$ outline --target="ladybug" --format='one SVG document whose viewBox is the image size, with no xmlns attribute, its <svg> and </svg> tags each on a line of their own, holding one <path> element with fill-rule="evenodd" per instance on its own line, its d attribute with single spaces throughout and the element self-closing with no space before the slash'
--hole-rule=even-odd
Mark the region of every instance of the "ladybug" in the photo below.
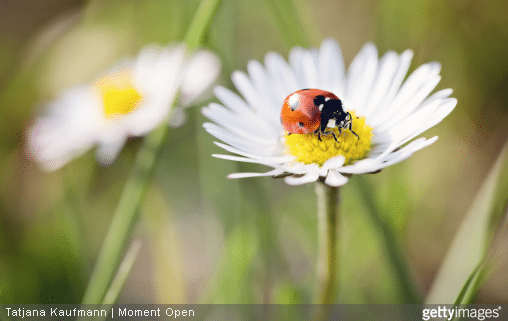
<svg viewBox="0 0 508 321">
<path fill-rule="evenodd" d="M 342 101 L 334 94 L 330 92 L 318 89 L 303 89 L 295 92 L 286 97 L 283 104 L 280 117 L 283 128 L 290 134 L 304 134 L 313 133 L 318 135 L 318 138 L 321 142 L 321 134 L 325 135 L 332 134 L 335 140 L 338 141 L 334 131 L 327 131 L 326 128 L 333 128 L 337 127 L 340 134 L 343 130 L 348 129 L 359 139 L 358 135 L 352 130 L 352 117 L 350 113 L 345 111 L 342 106 Z"/>
</svg>

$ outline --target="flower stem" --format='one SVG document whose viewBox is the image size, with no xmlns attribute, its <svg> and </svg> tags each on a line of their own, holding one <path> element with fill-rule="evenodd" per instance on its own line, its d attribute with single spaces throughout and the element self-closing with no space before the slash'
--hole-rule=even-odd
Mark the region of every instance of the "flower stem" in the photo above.
<svg viewBox="0 0 508 321">
<path fill-rule="evenodd" d="M 93 272 L 82 301 L 83 304 L 100 304 L 103 300 L 107 290 L 111 283 L 129 235 L 139 215 L 139 209 L 146 193 L 147 187 L 155 167 L 156 161 L 167 137 L 169 127 L 164 121 L 161 126 L 151 132 L 145 139 L 136 156 L 132 171 L 128 178 L 99 255 Z M 208 26 L 221 0 L 202 0 L 189 28 L 184 40 L 189 54 L 197 48 L 203 35 L 207 32 Z"/>
<path fill-rule="evenodd" d="M 111 283 L 111 285 L 106 294 L 102 304 L 108 305 L 110 304 L 114 304 L 118 298 L 125 282 L 133 266 L 140 248 L 141 248 L 142 242 L 140 239 L 137 239 L 132 242 L 127 251 L 125 256 L 122 261 L 119 267 L 116 275 Z"/>
<path fill-rule="evenodd" d="M 184 42 L 185 42 L 189 50 L 193 50 L 197 48 L 201 42 L 201 38 L 205 35 L 212 20 L 212 18 L 215 14 L 222 0 L 202 0 L 195 14 L 188 30 L 184 38 Z"/>
<path fill-rule="evenodd" d="M 317 182 L 316 189 L 318 208 L 318 236 L 319 240 L 318 251 L 318 299 L 317 304 L 330 304 L 335 303 L 337 296 L 337 230 L 339 218 L 338 216 L 339 194 L 339 188 L 329 186 L 321 182 Z"/>
<path fill-rule="evenodd" d="M 101 303 L 110 284 L 130 233 L 139 215 L 139 208 L 143 200 L 150 177 L 153 172 L 158 153 L 159 153 L 167 136 L 168 128 L 167 124 L 163 124 L 158 128 L 151 132 L 145 139 L 137 154 L 133 168 L 124 188 L 117 208 L 115 212 L 86 291 L 82 303 L 85 304 L 97 304 Z"/>
</svg>

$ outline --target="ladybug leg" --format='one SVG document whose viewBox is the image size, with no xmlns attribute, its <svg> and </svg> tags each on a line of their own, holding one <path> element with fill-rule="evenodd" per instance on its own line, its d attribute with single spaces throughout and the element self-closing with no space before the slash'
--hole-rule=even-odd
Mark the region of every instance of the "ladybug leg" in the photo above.
<svg viewBox="0 0 508 321">
<path fill-rule="evenodd" d="M 348 112 L 347 112 L 349 120 L 348 123 L 348 128 L 357 138 L 359 141 L 359 137 L 352 129 L 352 125 L 351 114 Z M 359 118 L 358 116 L 357 119 Z"/>
<path fill-rule="evenodd" d="M 348 128 L 351 132 L 352 133 L 356 136 L 359 141 L 359 137 L 352 129 L 352 124 L 350 121 L 349 124 Z"/>
<path fill-rule="evenodd" d="M 322 141 L 321 136 L 321 129 L 319 128 L 316 130 L 315 130 L 314 134 L 317 134 L 318 136 L 318 140 L 321 141 Z"/>
<path fill-rule="evenodd" d="M 326 132 L 326 123 L 321 122 L 321 124 L 315 132 L 316 134 L 317 132 L 319 141 L 322 141 L 321 136 L 321 134 L 325 135 L 329 133 Z"/>
<path fill-rule="evenodd" d="M 325 135 L 327 135 L 332 134 L 336 142 L 339 143 L 335 133 L 334 131 L 326 131 L 322 133 Z M 340 132 L 340 127 L 339 130 Z"/>
<path fill-rule="evenodd" d="M 336 142 L 339 143 L 335 133 L 333 131 L 330 131 L 326 133 L 328 134 L 332 134 Z"/>
</svg>

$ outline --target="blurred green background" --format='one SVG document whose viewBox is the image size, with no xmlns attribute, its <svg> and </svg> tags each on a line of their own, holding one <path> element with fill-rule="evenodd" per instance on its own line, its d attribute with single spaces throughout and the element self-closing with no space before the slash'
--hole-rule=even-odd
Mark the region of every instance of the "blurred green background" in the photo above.
<svg viewBox="0 0 508 321">
<path fill-rule="evenodd" d="M 439 135 L 439 141 L 405 161 L 367 178 L 382 214 L 386 216 L 396 231 L 420 295 L 425 296 L 460 222 L 508 136 L 508 38 L 507 1 L 394 1 L 268 1 L 224 0 L 205 38 L 205 46 L 222 57 L 223 69 L 219 84 L 232 88 L 229 76 L 236 69 L 245 70 L 249 59 L 261 60 L 268 51 L 277 51 L 286 57 L 292 45 L 318 46 L 325 37 L 332 37 L 340 43 L 347 65 L 366 41 L 374 41 L 381 55 L 388 50 L 402 51 L 409 48 L 415 52 L 411 69 L 432 60 L 442 63 L 440 89 L 453 87 L 459 105 L 443 122 L 423 135 L 427 137 Z M 182 40 L 199 1 L 95 1 L 47 0 L 39 1 L 2 1 L 0 8 L 0 303 L 79 303 L 141 139 L 131 139 L 113 166 L 98 166 L 91 151 L 55 173 L 45 173 L 30 159 L 26 145 L 27 131 L 44 104 L 70 86 L 93 80 L 95 76 L 125 56 L 135 56 L 143 46 L 154 42 L 162 44 Z M 189 110 L 185 126 L 171 130 L 133 235 L 144 243 L 119 301 L 123 303 L 310 303 L 313 297 L 317 252 L 315 185 L 292 187 L 271 178 L 227 180 L 227 173 L 264 168 L 216 159 L 209 155 L 222 152 L 201 126 L 205 119 L 198 110 L 204 103 Z M 340 256 L 341 303 L 399 303 L 395 278 L 387 263 L 387 256 L 357 189 L 357 177 L 341 189 L 342 207 L 340 245 L 344 255 Z M 498 269 L 481 287 L 474 302 L 508 302 L 508 261 L 501 255 Z M 296 31 L 291 19 L 300 19 L 305 30 Z"/>
</svg>

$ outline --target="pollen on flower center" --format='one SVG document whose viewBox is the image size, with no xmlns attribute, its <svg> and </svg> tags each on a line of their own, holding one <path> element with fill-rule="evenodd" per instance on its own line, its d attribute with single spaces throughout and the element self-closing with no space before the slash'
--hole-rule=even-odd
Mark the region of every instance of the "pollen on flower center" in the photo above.
<svg viewBox="0 0 508 321">
<path fill-rule="evenodd" d="M 132 80 L 132 75 L 130 71 L 126 70 L 122 70 L 108 75 L 98 80 L 95 85 L 99 90 L 102 98 L 105 117 L 110 117 L 129 114 L 138 107 L 142 98 L 141 94 L 135 89 Z"/>
<path fill-rule="evenodd" d="M 297 161 L 307 164 L 317 164 L 321 167 L 325 161 L 335 156 L 342 155 L 345 157 L 345 165 L 349 165 L 355 161 L 364 158 L 371 147 L 372 129 L 365 121 L 365 117 L 359 117 L 355 116 L 354 112 L 351 112 L 352 118 L 352 130 L 358 135 L 358 139 L 349 129 L 343 130 L 340 134 L 337 128 L 333 129 L 336 135 L 338 141 L 337 143 L 332 135 L 321 135 L 322 142 L 318 140 L 318 135 L 312 133 L 306 134 L 297 134 L 285 135 L 285 144 L 289 153 L 297 157 Z"/>
</svg>

